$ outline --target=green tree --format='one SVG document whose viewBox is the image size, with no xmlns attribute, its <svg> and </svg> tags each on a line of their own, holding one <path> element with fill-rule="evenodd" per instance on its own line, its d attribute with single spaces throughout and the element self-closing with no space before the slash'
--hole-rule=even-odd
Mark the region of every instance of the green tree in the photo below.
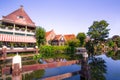
<svg viewBox="0 0 120 80">
<path fill-rule="evenodd" d="M 83 47 L 85 43 L 86 36 L 85 33 L 78 33 L 77 35 L 77 39 L 79 39 L 80 43 L 80 47 Z"/>
<path fill-rule="evenodd" d="M 109 31 L 111 29 L 107 29 L 107 28 L 109 24 L 104 20 L 100 20 L 102 21 L 94 21 L 92 26 L 89 27 L 89 30 L 87 34 L 89 35 L 87 36 L 91 36 L 90 37 L 94 42 L 96 44 L 99 42 L 103 41 L 108 37 Z"/>
<path fill-rule="evenodd" d="M 78 47 L 80 43 L 81 42 L 77 39 L 74 39 L 67 41 L 67 43 L 69 46 Z"/>
<path fill-rule="evenodd" d="M 41 27 L 37 27 L 36 30 L 36 39 L 38 47 L 39 47 L 45 43 L 45 33 L 46 33 L 45 29 Z"/>
<path fill-rule="evenodd" d="M 75 51 L 75 47 L 78 47 L 80 43 L 81 42 L 77 39 L 74 39 L 70 40 L 67 42 L 69 47 L 70 47 L 70 50 L 73 55 Z"/>
<path fill-rule="evenodd" d="M 115 43 L 117 46 L 118 47 L 120 47 L 120 39 L 119 35 L 114 35 L 112 38 L 112 39 Z"/>
<path fill-rule="evenodd" d="M 94 48 L 93 43 L 90 39 L 88 42 L 87 41 L 85 46 L 88 52 L 89 56 L 93 56 L 94 54 Z"/>
<path fill-rule="evenodd" d="M 45 58 L 52 58 L 54 55 L 54 50 L 53 46 L 52 46 L 44 45 L 46 46 L 41 46 L 40 49 L 40 54 L 42 54 L 42 57 Z"/>
<path fill-rule="evenodd" d="M 108 46 L 112 48 L 115 46 L 115 43 L 111 40 L 108 41 Z"/>
</svg>

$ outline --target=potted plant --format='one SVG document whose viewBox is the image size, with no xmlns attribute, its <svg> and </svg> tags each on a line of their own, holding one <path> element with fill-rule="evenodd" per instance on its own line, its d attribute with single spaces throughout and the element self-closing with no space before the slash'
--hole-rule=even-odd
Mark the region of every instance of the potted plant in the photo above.
<svg viewBox="0 0 120 80">
<path fill-rule="evenodd" d="M 22 31 L 25 31 L 25 28 L 21 28 Z"/>
<path fill-rule="evenodd" d="M 0 28 L 5 29 L 6 28 L 5 25 L 0 24 Z"/>
<path fill-rule="evenodd" d="M 19 30 L 19 27 L 15 27 L 15 30 Z"/>
<path fill-rule="evenodd" d="M 8 29 L 13 29 L 13 26 L 8 26 Z"/>
<path fill-rule="evenodd" d="M 30 29 L 27 29 L 28 32 L 30 32 Z"/>
<path fill-rule="evenodd" d="M 35 30 L 32 30 L 32 32 L 35 32 Z"/>
</svg>

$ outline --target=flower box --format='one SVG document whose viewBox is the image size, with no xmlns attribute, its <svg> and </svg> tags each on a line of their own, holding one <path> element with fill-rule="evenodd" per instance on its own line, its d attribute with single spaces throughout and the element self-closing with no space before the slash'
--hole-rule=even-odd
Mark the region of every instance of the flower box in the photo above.
<svg viewBox="0 0 120 80">
<path fill-rule="evenodd" d="M 19 30 L 19 27 L 15 27 L 15 30 Z"/>
<path fill-rule="evenodd" d="M 30 29 L 27 29 L 28 32 L 30 32 Z"/>
<path fill-rule="evenodd" d="M 25 28 L 21 28 L 22 31 L 25 31 Z"/>
<path fill-rule="evenodd" d="M 4 25 L 0 25 L 0 28 L 5 29 L 7 27 Z"/>
<path fill-rule="evenodd" d="M 8 26 L 8 29 L 13 29 L 13 26 Z"/>
<path fill-rule="evenodd" d="M 35 32 L 35 30 L 32 30 L 32 32 Z"/>
</svg>

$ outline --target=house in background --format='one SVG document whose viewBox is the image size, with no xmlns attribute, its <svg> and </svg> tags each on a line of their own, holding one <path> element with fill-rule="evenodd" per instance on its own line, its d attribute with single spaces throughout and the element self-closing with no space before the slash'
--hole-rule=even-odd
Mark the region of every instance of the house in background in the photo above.
<svg viewBox="0 0 120 80">
<path fill-rule="evenodd" d="M 46 32 L 46 45 L 51 45 L 51 41 L 55 38 L 56 35 L 53 29 L 50 31 Z"/>
<path fill-rule="evenodd" d="M 23 6 L 20 7 L 20 8 L 14 11 L 6 16 L 3 16 L 1 20 L 0 21 L 0 51 L 2 50 L 2 46 L 5 45 L 7 48 L 7 53 L 12 52 L 20 52 L 31 51 L 35 51 L 36 40 L 34 36 L 35 36 L 35 31 L 36 27 L 35 24 L 30 18 L 24 10 Z"/>
<path fill-rule="evenodd" d="M 76 39 L 76 36 L 73 34 L 65 34 L 64 36 L 65 42 L 69 41 L 70 40 Z"/>
<path fill-rule="evenodd" d="M 51 30 L 51 31 L 46 32 L 46 44 L 48 45 L 52 45 L 61 46 L 65 45 L 66 42 L 73 39 L 76 39 L 76 36 L 73 34 L 60 35 L 62 34 L 58 35 L 56 35 L 54 31 L 55 30 Z"/>
<path fill-rule="evenodd" d="M 65 41 L 64 36 L 60 35 L 56 35 L 54 39 L 52 41 L 52 45 L 60 46 L 65 45 Z"/>
</svg>

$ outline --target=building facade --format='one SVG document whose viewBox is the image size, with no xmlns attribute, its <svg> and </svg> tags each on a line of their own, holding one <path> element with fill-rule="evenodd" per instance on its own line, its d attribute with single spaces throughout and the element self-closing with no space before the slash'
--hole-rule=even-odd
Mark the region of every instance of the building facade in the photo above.
<svg viewBox="0 0 120 80">
<path fill-rule="evenodd" d="M 11 52 L 18 52 L 31 51 L 35 51 L 36 40 L 35 37 L 35 31 L 36 27 L 35 24 L 30 18 L 24 10 L 23 6 L 20 7 L 20 8 L 14 11 L 6 16 L 3 16 L 1 20 L 0 21 L 0 51 L 2 51 L 2 47 L 5 46 L 7 47 L 7 51 L 8 53 Z"/>
<path fill-rule="evenodd" d="M 64 46 L 65 45 L 67 41 L 71 40 L 76 39 L 76 36 L 74 34 L 70 34 L 60 35 L 62 34 L 56 35 L 54 31 L 55 30 L 51 30 L 51 31 L 46 32 L 46 44 L 49 45 L 62 46 Z"/>
<path fill-rule="evenodd" d="M 54 39 L 56 35 L 53 29 L 47 32 L 46 33 L 46 45 L 51 45 L 52 43 L 53 38 Z"/>
</svg>

